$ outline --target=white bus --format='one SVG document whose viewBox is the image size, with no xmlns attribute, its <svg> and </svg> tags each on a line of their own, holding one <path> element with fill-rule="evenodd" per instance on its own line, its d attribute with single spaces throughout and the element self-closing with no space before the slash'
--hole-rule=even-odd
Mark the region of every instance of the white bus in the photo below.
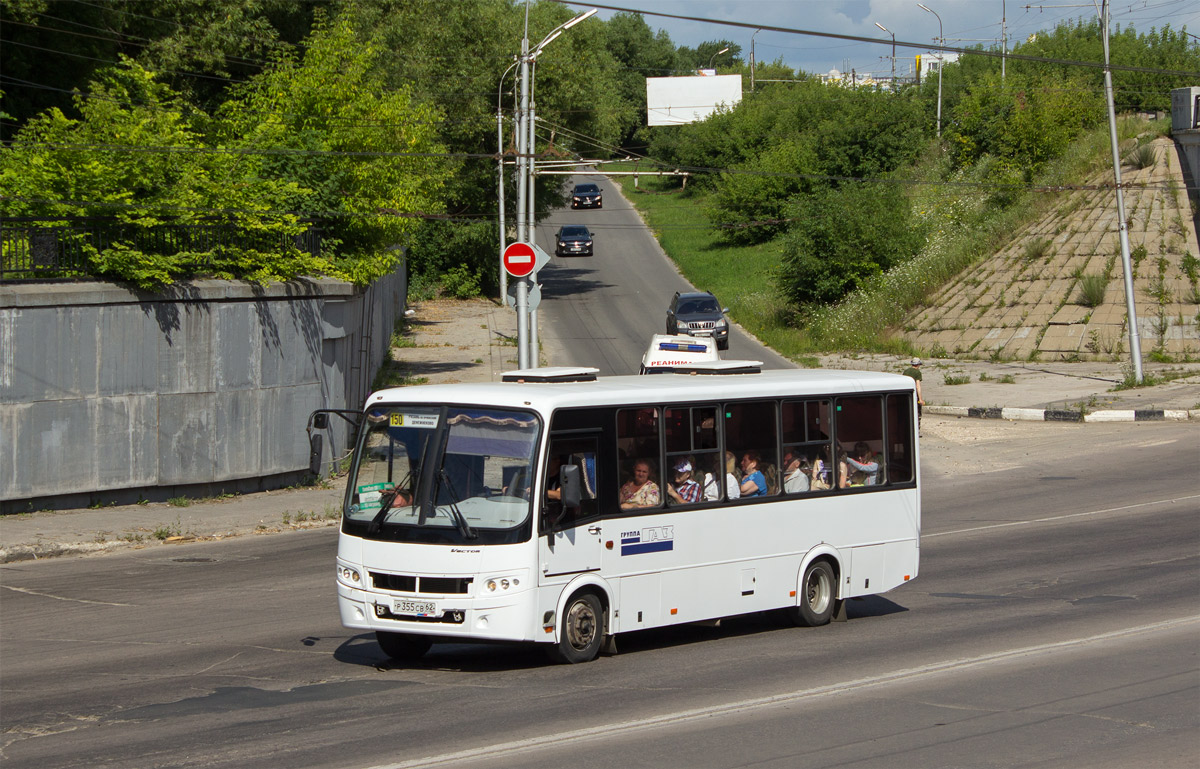
<svg viewBox="0 0 1200 769">
<path fill-rule="evenodd" d="M 920 501 L 913 379 L 893 374 L 826 370 L 803 370 L 595 378 L 595 369 L 539 369 L 507 374 L 501 383 L 415 386 L 377 392 L 367 399 L 348 485 L 337 555 L 337 588 L 341 622 L 349 628 L 373 631 L 386 655 L 411 661 L 440 641 L 524 641 L 544 644 L 553 659 L 566 662 L 589 661 L 619 633 L 771 610 L 782 612 L 798 624 L 813 626 L 845 618 L 844 603 L 849 598 L 886 592 L 918 576 Z"/>
</svg>

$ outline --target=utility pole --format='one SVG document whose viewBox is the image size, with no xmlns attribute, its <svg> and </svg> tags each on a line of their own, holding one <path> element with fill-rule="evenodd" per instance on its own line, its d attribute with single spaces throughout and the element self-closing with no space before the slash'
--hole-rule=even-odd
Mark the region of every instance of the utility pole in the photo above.
<svg viewBox="0 0 1200 769">
<path fill-rule="evenodd" d="M 1006 0 L 1002 0 L 1002 84 L 1005 80 L 1005 76 L 1007 51 L 1006 11 Z"/>
<path fill-rule="evenodd" d="M 1121 178 L 1119 149 L 1109 54 L 1109 7 L 1108 0 L 1102 0 L 1101 15 L 1102 36 L 1104 59 L 1104 80 L 1110 132 L 1110 141 L 1113 161 L 1119 228 L 1119 238 L 1124 276 L 1124 280 L 1131 359 L 1135 379 L 1138 384 L 1142 383 L 1143 377 L 1139 332 L 1137 322 L 1128 233 Z"/>
<path fill-rule="evenodd" d="M 761 28 L 752 34 L 751 43 L 750 61 L 751 79 L 751 92 L 754 93 L 755 83 L 755 43 L 754 36 L 761 32 Z"/>
</svg>

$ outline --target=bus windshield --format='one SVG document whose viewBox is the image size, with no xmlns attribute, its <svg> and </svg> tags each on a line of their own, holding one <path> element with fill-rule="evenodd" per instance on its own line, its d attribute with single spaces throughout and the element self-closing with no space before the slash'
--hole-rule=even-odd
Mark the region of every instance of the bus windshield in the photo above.
<svg viewBox="0 0 1200 769">
<path fill-rule="evenodd" d="M 350 478 L 345 524 L 364 536 L 390 539 L 483 544 L 498 541 L 493 533 L 517 528 L 529 519 L 534 457 L 541 425 L 533 413 L 495 409 L 404 405 L 380 405 L 369 408 L 360 436 L 357 461 Z"/>
</svg>

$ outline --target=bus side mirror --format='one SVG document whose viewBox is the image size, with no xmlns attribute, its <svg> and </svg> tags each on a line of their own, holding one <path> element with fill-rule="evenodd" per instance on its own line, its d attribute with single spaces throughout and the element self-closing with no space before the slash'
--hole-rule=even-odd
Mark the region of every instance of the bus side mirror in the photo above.
<svg viewBox="0 0 1200 769">
<path fill-rule="evenodd" d="M 559 474 L 559 485 L 561 493 L 561 502 L 564 509 L 579 508 L 581 500 L 581 475 L 579 466 L 572 464 L 562 465 Z"/>
<path fill-rule="evenodd" d="M 313 429 L 322 430 L 328 428 L 328 414 L 322 411 L 316 411 L 311 416 L 311 426 Z"/>
</svg>

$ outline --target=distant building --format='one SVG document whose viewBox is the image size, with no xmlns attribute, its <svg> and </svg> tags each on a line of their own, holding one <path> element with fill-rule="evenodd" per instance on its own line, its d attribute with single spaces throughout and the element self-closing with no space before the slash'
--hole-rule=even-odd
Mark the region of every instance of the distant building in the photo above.
<svg viewBox="0 0 1200 769">
<path fill-rule="evenodd" d="M 940 67 L 946 64 L 956 63 L 960 55 L 956 53 L 932 52 L 930 53 L 916 56 L 917 74 L 918 83 L 928 75 L 936 76 Z"/>
</svg>

